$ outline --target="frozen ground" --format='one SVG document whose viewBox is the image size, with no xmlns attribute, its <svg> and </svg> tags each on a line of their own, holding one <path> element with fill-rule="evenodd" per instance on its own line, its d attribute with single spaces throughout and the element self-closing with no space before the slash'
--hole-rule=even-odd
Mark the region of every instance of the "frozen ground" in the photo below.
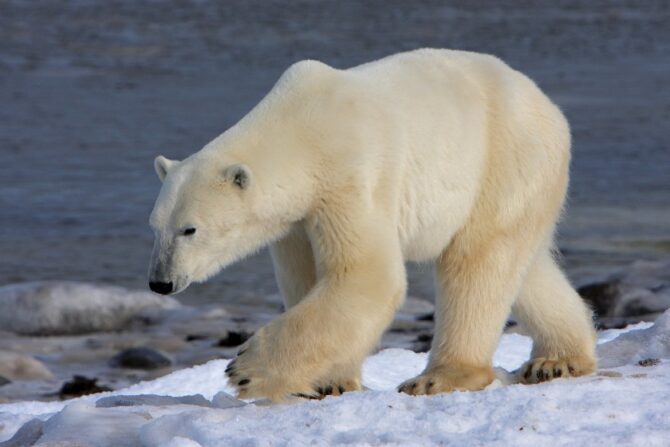
<svg viewBox="0 0 670 447">
<path fill-rule="evenodd" d="M 668 446 L 670 442 L 670 312 L 666 312 L 654 324 L 642 323 L 623 330 L 611 330 L 600 333 L 599 354 L 602 366 L 597 374 L 577 379 L 564 379 L 533 386 L 514 384 L 513 376 L 507 373 L 521 365 L 530 351 L 530 339 L 519 335 L 504 335 L 495 357 L 499 379 L 482 392 L 459 392 L 428 397 L 413 397 L 397 393 L 394 388 L 401 381 L 418 373 L 425 364 L 426 355 L 399 349 L 384 350 L 368 359 L 364 367 L 364 383 L 370 390 L 317 401 L 297 400 L 276 406 L 261 402 L 244 405 L 225 396 L 231 389 L 224 384 L 222 375 L 228 360 L 217 360 L 113 393 L 101 394 L 63 403 L 26 402 L 0 405 L 0 439 L 9 439 L 23 425 L 35 418 L 4 446 L 19 445 L 136 446 L 363 445 L 465 445 L 536 446 L 540 444 L 575 446 L 607 445 L 626 446 Z M 152 396 L 114 398 L 109 396 L 135 396 L 144 394 L 163 396 L 191 396 L 180 400 Z"/>
</svg>

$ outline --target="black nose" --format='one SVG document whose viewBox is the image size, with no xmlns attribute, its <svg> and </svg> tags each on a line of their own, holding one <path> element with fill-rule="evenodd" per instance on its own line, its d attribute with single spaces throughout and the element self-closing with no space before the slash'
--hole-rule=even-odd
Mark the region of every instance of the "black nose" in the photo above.
<svg viewBox="0 0 670 447">
<path fill-rule="evenodd" d="M 173 289 L 173 283 L 171 282 L 167 283 L 163 282 L 149 282 L 149 286 L 152 291 L 161 294 L 166 295 L 170 293 Z"/>
</svg>

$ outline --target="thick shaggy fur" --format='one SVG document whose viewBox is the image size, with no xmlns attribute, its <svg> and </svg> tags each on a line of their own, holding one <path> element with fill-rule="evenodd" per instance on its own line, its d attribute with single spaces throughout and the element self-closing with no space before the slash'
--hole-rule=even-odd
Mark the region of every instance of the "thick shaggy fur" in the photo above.
<svg viewBox="0 0 670 447">
<path fill-rule="evenodd" d="M 287 312 L 257 332 L 227 371 L 242 398 L 265 396 L 277 400 L 293 394 L 337 393 L 361 388 L 361 363 L 378 342 L 407 292 L 404 261 L 434 261 L 437 287 L 436 331 L 428 365 L 422 374 L 399 387 L 412 395 L 484 388 L 493 380 L 492 357 L 506 320 L 512 310 L 535 340 L 532 358 L 522 372 L 525 382 L 590 373 L 595 369 L 595 335 L 589 312 L 550 255 L 555 225 L 562 208 L 568 182 L 571 132 L 563 115 L 531 80 L 492 56 L 458 51 L 426 49 L 399 54 L 346 70 L 337 70 L 316 61 L 302 61 L 289 68 L 272 90 L 244 119 L 186 160 L 177 162 L 158 157 L 155 166 L 164 184 L 150 221 L 157 235 L 151 271 L 152 281 L 174 282 L 174 293 L 269 243 Z M 198 229 L 194 235 L 181 234 L 186 227 Z"/>
</svg>

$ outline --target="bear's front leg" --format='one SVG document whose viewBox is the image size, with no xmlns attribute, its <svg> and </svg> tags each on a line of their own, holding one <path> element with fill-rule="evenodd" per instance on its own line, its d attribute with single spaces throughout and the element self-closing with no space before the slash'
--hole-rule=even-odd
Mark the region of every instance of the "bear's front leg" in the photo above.
<svg viewBox="0 0 670 447">
<path fill-rule="evenodd" d="M 325 394 L 329 386 L 341 388 L 346 392 L 360 387 L 360 367 L 365 357 L 375 346 L 384 330 L 390 323 L 405 294 L 404 266 L 399 251 L 390 254 L 388 244 L 384 247 L 356 251 L 359 257 L 347 261 L 346 265 L 336 270 L 332 270 L 317 283 L 308 296 L 277 319 L 261 329 L 242 347 L 238 356 L 229 366 L 226 372 L 230 381 L 236 388 L 240 398 L 266 397 L 278 401 L 292 395 L 315 397 Z"/>
</svg>

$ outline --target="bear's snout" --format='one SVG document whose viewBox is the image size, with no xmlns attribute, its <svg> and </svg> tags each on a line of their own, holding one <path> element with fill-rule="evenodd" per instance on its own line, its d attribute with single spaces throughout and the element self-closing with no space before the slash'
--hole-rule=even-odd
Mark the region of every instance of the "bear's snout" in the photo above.
<svg viewBox="0 0 670 447">
<path fill-rule="evenodd" d="M 171 293 L 173 289 L 173 283 L 171 282 L 166 283 L 164 282 L 156 282 L 150 281 L 149 284 L 150 289 L 154 292 L 159 294 L 166 295 Z"/>
</svg>

